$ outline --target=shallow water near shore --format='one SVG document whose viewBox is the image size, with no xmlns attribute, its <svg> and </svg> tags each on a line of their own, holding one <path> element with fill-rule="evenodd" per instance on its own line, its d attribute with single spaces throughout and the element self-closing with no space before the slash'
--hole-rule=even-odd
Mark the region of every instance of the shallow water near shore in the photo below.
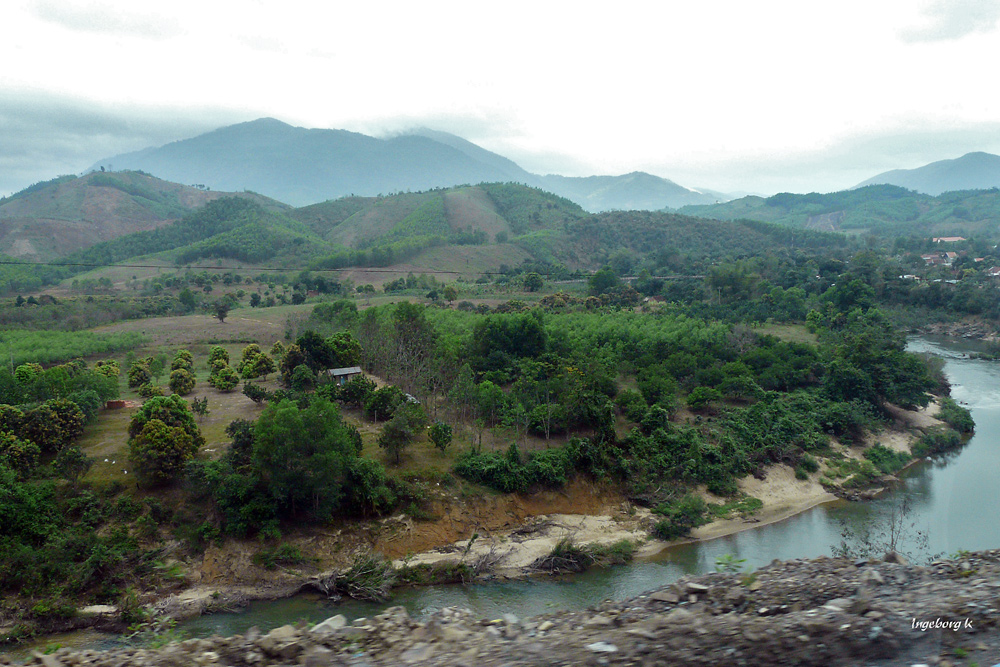
<svg viewBox="0 0 1000 667">
<path fill-rule="evenodd" d="M 995 484 L 1000 467 L 1000 363 L 969 359 L 967 355 L 978 350 L 977 344 L 945 338 L 927 337 L 911 340 L 909 350 L 937 354 L 946 360 L 945 370 L 952 384 L 952 397 L 972 410 L 978 432 L 961 450 L 912 465 L 903 475 L 902 485 L 875 501 L 855 503 L 839 501 L 824 504 L 787 519 L 718 538 L 666 548 L 654 556 L 625 566 L 594 570 L 569 577 L 425 587 L 396 591 L 391 601 L 381 604 L 347 601 L 335 604 L 314 595 L 251 604 L 241 612 L 207 615 L 178 623 L 178 630 L 191 637 L 238 634 L 255 625 L 263 630 L 302 620 L 316 622 L 340 613 L 351 619 L 374 616 L 389 606 L 401 605 L 417 618 L 448 606 L 466 607 L 481 617 L 495 618 L 509 612 L 522 618 L 567 609 L 583 609 L 607 599 L 622 600 L 665 585 L 685 575 L 713 572 L 717 558 L 730 555 L 745 560 L 743 568 L 754 569 L 777 559 L 783 560 L 831 555 L 840 542 L 844 523 L 879 523 L 907 497 L 911 511 L 905 523 L 910 540 L 902 548 L 921 560 L 932 555 L 1000 547 L 1000 495 Z M 88 640 L 76 641 L 74 632 L 72 646 L 105 648 L 109 639 L 90 632 Z M 72 643 L 52 636 L 38 646 Z M 926 545 L 917 544 L 917 532 L 927 535 Z"/>
</svg>

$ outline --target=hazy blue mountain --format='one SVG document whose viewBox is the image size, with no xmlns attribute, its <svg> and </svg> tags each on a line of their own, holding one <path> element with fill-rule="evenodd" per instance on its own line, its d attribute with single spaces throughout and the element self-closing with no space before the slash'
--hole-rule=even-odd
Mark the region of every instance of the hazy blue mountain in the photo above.
<svg viewBox="0 0 1000 667">
<path fill-rule="evenodd" d="M 675 209 L 686 205 L 713 204 L 728 198 L 716 193 L 704 193 L 688 189 L 669 180 L 643 172 L 634 172 L 619 176 L 570 177 L 551 175 L 539 177 L 538 186 L 575 202 L 591 212 L 614 210 L 652 210 Z"/>
<path fill-rule="evenodd" d="M 619 176 L 571 177 L 534 175 L 508 159 L 449 133 L 423 129 L 384 139 L 342 130 L 296 128 L 274 119 L 266 118 L 222 128 L 196 137 L 101 160 L 93 168 L 140 170 L 176 183 L 205 185 L 213 189 L 232 191 L 251 190 L 299 207 L 348 195 L 366 196 L 488 182 L 518 182 L 545 189 L 575 202 L 591 211 L 638 209 L 659 210 L 693 204 L 719 202 L 717 193 L 705 194 L 684 188 L 666 179 L 639 172 Z"/>
<path fill-rule="evenodd" d="M 948 191 L 1000 188 L 1000 156 L 982 152 L 974 152 L 955 159 L 937 161 L 915 169 L 900 169 L 888 171 L 862 182 L 858 187 L 876 184 L 891 184 L 935 196 Z"/>
</svg>

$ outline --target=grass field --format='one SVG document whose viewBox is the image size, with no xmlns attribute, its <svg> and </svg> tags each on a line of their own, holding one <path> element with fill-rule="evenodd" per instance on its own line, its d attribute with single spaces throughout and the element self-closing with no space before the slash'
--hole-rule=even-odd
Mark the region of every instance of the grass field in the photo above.
<svg viewBox="0 0 1000 667">
<path fill-rule="evenodd" d="M 804 325 L 790 324 L 777 324 L 771 323 L 762 325 L 755 330 L 762 334 L 772 335 L 780 339 L 788 342 L 816 344 L 818 340 L 816 335 L 808 330 Z"/>
</svg>

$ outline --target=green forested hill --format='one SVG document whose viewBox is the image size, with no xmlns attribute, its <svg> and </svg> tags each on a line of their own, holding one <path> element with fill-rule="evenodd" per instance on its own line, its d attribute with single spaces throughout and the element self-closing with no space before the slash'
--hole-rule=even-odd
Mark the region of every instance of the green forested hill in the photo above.
<svg viewBox="0 0 1000 667">
<path fill-rule="evenodd" d="M 132 233 L 154 229 L 184 216 L 209 202 L 232 194 L 164 181 L 140 172 L 123 171 L 119 172 L 94 172 L 81 177 L 69 175 L 36 184 L 0 201 L 0 253 L 31 261 L 51 260 L 93 245 Z M 284 205 L 253 193 L 240 193 L 235 196 L 255 201 L 272 210 L 281 210 Z"/>
<path fill-rule="evenodd" d="M 113 238 L 67 256 L 60 263 L 79 266 L 9 270 L 3 275 L 10 289 L 33 287 L 78 273 L 94 265 L 112 265 L 155 256 L 176 266 L 220 259 L 290 270 L 362 267 L 423 266 L 445 271 L 494 270 L 528 261 L 540 265 L 560 265 L 570 270 L 595 271 L 617 255 L 619 269 L 640 266 L 676 266 L 698 273 L 711 261 L 772 252 L 781 248 L 797 249 L 841 247 L 849 243 L 844 237 L 750 221 L 726 222 L 674 214 L 639 211 L 590 214 L 567 199 L 524 185 L 495 183 L 369 198 L 351 197 L 296 209 L 276 210 L 246 198 L 227 197 L 211 201 L 176 222 Z"/>
<path fill-rule="evenodd" d="M 724 220 L 744 219 L 771 222 L 799 228 L 860 234 L 867 233 L 885 237 L 906 236 L 945 236 L 954 235 L 996 237 L 1000 231 L 1000 189 L 947 192 L 934 197 L 892 185 L 870 185 L 861 188 L 826 194 L 813 193 L 804 195 L 783 193 L 766 198 L 751 196 L 720 204 L 683 207 L 680 212 L 687 215 Z"/>
</svg>

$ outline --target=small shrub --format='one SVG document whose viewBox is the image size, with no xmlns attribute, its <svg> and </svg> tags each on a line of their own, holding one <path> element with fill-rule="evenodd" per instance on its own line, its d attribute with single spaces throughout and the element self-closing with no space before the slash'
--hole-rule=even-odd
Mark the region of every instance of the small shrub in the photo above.
<svg viewBox="0 0 1000 667">
<path fill-rule="evenodd" d="M 911 459 L 910 455 L 903 452 L 896 452 L 887 448 L 880 444 L 875 444 L 864 452 L 863 456 L 871 462 L 880 471 L 884 474 L 889 475 L 896 473 L 905 466 L 907 462 Z"/>
<path fill-rule="evenodd" d="M 654 525 L 653 534 L 660 539 L 667 540 L 674 539 L 688 535 L 692 529 L 708 522 L 706 516 L 708 509 L 707 504 L 699 496 L 688 494 L 676 502 L 660 504 L 653 511 L 663 517 Z"/>
<path fill-rule="evenodd" d="M 953 449 L 962 445 L 962 438 L 958 432 L 950 428 L 943 427 L 939 427 L 934 429 L 930 429 L 913 445 L 912 450 L 913 455 L 918 457 L 929 456 Z"/>
</svg>

